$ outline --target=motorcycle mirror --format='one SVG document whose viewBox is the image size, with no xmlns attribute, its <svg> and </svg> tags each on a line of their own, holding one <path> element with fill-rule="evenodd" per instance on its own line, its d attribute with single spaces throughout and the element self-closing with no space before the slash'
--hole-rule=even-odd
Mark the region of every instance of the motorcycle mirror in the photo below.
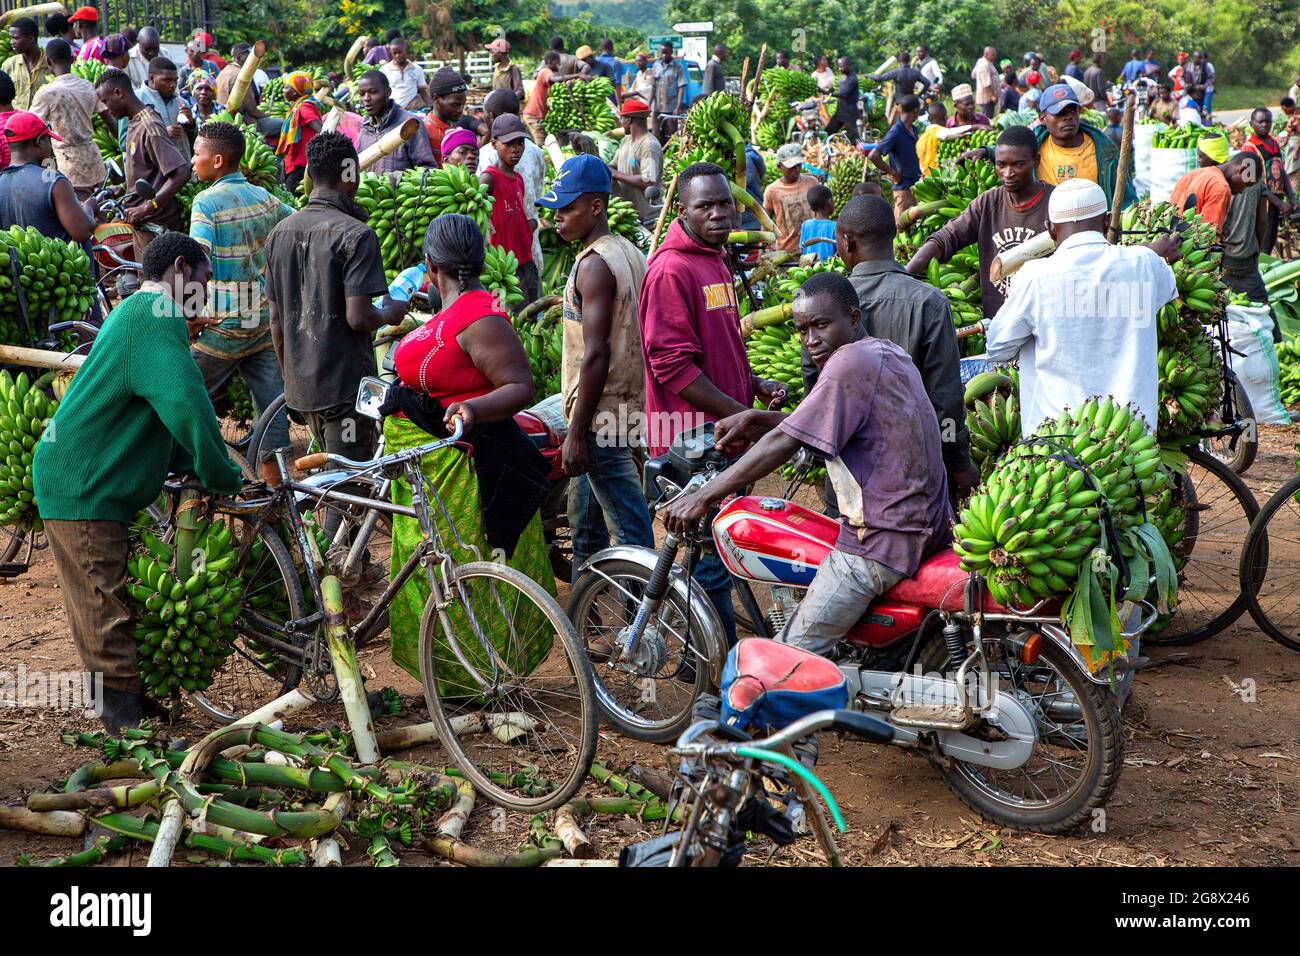
<svg viewBox="0 0 1300 956">
<path fill-rule="evenodd" d="M 110 159 L 106 161 L 106 168 L 108 172 L 106 180 L 117 181 L 117 182 L 124 181 L 124 174 L 122 168 L 115 159 Z"/>
<path fill-rule="evenodd" d="M 356 411 L 375 420 L 381 420 L 383 416 L 379 413 L 379 408 L 383 405 L 388 387 L 387 383 L 377 377 L 367 376 L 362 379 L 359 386 L 355 406 Z"/>
<path fill-rule="evenodd" d="M 153 186 L 148 180 L 142 179 L 137 179 L 133 188 L 134 193 L 142 200 L 147 201 L 155 198 L 156 194 Z"/>
<path fill-rule="evenodd" d="M 660 199 L 662 195 L 662 189 L 657 185 L 652 185 L 645 190 L 645 198 L 651 203 L 657 203 Z"/>
</svg>

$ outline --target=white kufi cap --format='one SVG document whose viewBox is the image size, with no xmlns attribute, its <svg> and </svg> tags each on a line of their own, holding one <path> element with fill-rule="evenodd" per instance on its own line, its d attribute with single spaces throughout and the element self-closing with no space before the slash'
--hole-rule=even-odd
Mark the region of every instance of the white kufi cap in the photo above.
<svg viewBox="0 0 1300 956">
<path fill-rule="evenodd" d="M 1084 221 L 1106 213 L 1109 208 L 1104 192 L 1097 184 L 1087 179 L 1075 178 L 1066 181 L 1055 187 L 1050 197 L 1048 212 L 1050 221 L 1057 224 Z"/>
</svg>

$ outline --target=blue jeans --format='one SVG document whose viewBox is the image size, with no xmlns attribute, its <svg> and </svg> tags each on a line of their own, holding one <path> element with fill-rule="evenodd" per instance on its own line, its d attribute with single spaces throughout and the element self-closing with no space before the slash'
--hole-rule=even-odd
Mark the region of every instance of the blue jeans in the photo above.
<svg viewBox="0 0 1300 956">
<path fill-rule="evenodd" d="M 569 503 L 569 515 L 573 553 L 573 575 L 575 583 L 581 565 L 594 554 L 610 546 L 610 528 L 617 544 L 655 548 L 652 523 L 642 489 L 638 467 L 632 449 L 626 446 L 609 447 L 601 444 L 594 433 L 589 433 L 588 471 L 572 482 Z"/>
<path fill-rule="evenodd" d="M 201 373 L 210 396 L 217 394 L 237 371 L 249 386 L 256 415 L 260 416 L 263 410 L 283 393 L 284 387 L 281 373 L 274 349 L 269 347 L 255 353 L 233 359 L 222 358 L 195 350 L 192 354 Z M 289 446 L 288 421 L 287 414 L 280 414 L 269 425 L 262 446 L 266 451 L 263 460 L 271 460 L 270 450 Z"/>
<path fill-rule="evenodd" d="M 1208 117 L 1212 112 L 1212 104 L 1214 92 L 1211 88 L 1204 91 L 1203 98 L 1203 106 L 1208 122 Z"/>
<path fill-rule="evenodd" d="M 731 594 L 732 586 L 731 576 L 720 558 L 716 554 L 710 553 L 697 560 L 692 577 L 705 591 L 718 613 L 723 625 L 728 648 L 734 646 L 737 642 L 734 611 Z"/>
</svg>

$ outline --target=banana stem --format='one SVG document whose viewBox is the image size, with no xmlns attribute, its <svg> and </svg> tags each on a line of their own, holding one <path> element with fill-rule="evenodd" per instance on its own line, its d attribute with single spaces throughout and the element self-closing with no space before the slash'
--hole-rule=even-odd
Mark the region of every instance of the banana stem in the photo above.
<svg viewBox="0 0 1300 956">
<path fill-rule="evenodd" d="M 227 99 L 226 111 L 233 115 L 239 113 L 242 102 L 258 68 L 260 62 L 266 51 L 266 44 L 259 39 L 254 45 L 241 68 L 236 80 Z"/>
<path fill-rule="evenodd" d="M 748 245 L 755 245 L 770 244 L 776 242 L 776 234 L 771 231 L 731 231 L 728 236 L 727 242 L 731 244 Z"/>
<path fill-rule="evenodd" d="M 676 190 L 679 176 L 675 174 L 669 185 L 668 189 L 665 195 L 665 201 L 655 228 L 650 248 L 651 255 L 655 251 L 662 240 L 665 228 L 671 217 L 671 209 L 676 197 Z"/>
<path fill-rule="evenodd" d="M 775 234 L 777 230 L 775 224 L 760 202 L 753 197 L 745 188 L 743 182 L 739 183 L 732 182 L 731 187 L 733 198 L 756 218 L 762 231 Z"/>
<path fill-rule="evenodd" d="M 742 336 L 748 338 L 755 330 L 780 324 L 790 319 L 792 315 L 792 303 L 785 303 L 780 305 L 768 307 L 743 317 L 740 324 Z"/>
<path fill-rule="evenodd" d="M 348 630 L 340 583 L 334 575 L 328 575 L 320 582 L 325 624 L 326 639 L 351 732 L 358 761 L 366 765 L 375 764 L 379 758 L 379 749 L 376 743 L 374 729 L 354 646 Z"/>
<path fill-rule="evenodd" d="M 937 200 L 917 205 L 906 210 L 901 218 L 900 227 L 905 230 L 919 220 L 936 213 L 946 205 L 946 200 Z"/>
</svg>

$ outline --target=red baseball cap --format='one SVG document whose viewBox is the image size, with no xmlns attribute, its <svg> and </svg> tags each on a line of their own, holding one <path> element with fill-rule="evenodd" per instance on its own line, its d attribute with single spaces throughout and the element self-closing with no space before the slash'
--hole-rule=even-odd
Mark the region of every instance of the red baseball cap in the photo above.
<svg viewBox="0 0 1300 956">
<path fill-rule="evenodd" d="M 649 106 L 644 102 L 635 98 L 628 98 L 623 101 L 619 111 L 621 116 L 632 116 L 647 115 L 651 112 Z"/>
<path fill-rule="evenodd" d="M 20 111 L 13 114 L 5 121 L 4 134 L 7 140 L 11 142 L 22 142 L 33 141 L 44 135 L 50 136 L 54 140 L 62 142 L 61 138 L 54 133 L 40 117 L 33 113 Z"/>
<path fill-rule="evenodd" d="M 82 21 L 97 23 L 99 20 L 99 15 L 96 8 L 91 6 L 84 6 L 77 9 L 72 15 L 68 17 L 69 22 Z"/>
</svg>

